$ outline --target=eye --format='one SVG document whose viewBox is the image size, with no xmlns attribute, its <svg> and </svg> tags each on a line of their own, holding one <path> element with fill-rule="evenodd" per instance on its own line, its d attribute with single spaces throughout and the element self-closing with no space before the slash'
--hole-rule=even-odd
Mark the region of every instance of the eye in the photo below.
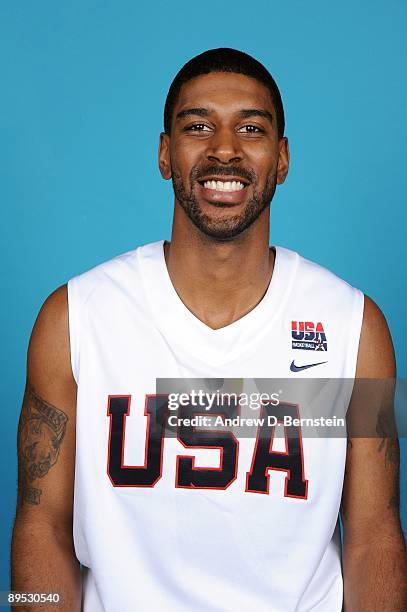
<svg viewBox="0 0 407 612">
<path fill-rule="evenodd" d="M 210 131 L 210 127 L 205 124 L 200 123 L 196 123 L 196 124 L 191 125 L 186 128 L 187 131 L 196 131 L 200 132 L 205 131 Z"/>
<path fill-rule="evenodd" d="M 241 132 L 251 134 L 264 132 L 264 130 L 257 126 L 250 124 L 240 127 L 238 131 Z"/>
</svg>

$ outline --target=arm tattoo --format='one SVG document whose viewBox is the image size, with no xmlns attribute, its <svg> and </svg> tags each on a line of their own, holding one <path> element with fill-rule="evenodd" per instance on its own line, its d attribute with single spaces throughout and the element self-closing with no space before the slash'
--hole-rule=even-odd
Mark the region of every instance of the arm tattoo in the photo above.
<svg viewBox="0 0 407 612">
<path fill-rule="evenodd" d="M 384 448 L 385 456 L 385 467 L 392 464 L 394 473 L 394 490 L 386 509 L 398 512 L 400 504 L 400 497 L 398 481 L 399 479 L 399 443 L 397 435 L 397 430 L 394 416 L 386 411 L 380 411 L 378 414 L 378 418 L 376 427 L 376 431 L 381 440 L 378 446 L 378 452 L 381 452 Z"/>
<path fill-rule="evenodd" d="M 21 484 L 20 498 L 21 502 L 35 505 L 39 505 L 42 491 L 32 486 L 32 482 L 46 475 L 58 459 L 61 444 L 65 434 L 68 417 L 64 412 L 48 403 L 38 396 L 31 385 L 27 384 L 25 392 L 19 425 L 18 439 Z"/>
<path fill-rule="evenodd" d="M 390 464 L 388 463 L 397 465 L 399 461 L 399 445 L 397 435 L 397 431 L 394 419 L 395 418 L 385 411 L 378 412 L 378 418 L 376 428 L 377 435 L 381 438 L 380 444 L 378 446 L 378 453 L 385 449 L 385 465 Z"/>
</svg>

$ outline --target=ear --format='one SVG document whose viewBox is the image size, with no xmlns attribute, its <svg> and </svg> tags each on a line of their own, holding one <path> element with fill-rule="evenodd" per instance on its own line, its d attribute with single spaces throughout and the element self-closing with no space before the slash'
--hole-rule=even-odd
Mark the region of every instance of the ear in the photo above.
<svg viewBox="0 0 407 612">
<path fill-rule="evenodd" d="M 158 155 L 159 169 L 162 176 L 165 180 L 169 180 L 172 176 L 170 160 L 169 137 L 166 133 L 162 132 L 160 135 L 159 150 Z"/>
<path fill-rule="evenodd" d="M 285 180 L 288 173 L 289 167 L 290 157 L 288 139 L 284 136 L 278 143 L 279 150 L 279 154 L 277 170 L 277 184 L 282 184 Z"/>
</svg>

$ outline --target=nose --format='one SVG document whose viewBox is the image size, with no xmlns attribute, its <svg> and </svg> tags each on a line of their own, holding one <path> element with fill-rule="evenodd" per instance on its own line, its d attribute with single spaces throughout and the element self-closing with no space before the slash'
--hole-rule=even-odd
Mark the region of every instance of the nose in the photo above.
<svg viewBox="0 0 407 612">
<path fill-rule="evenodd" d="M 208 143 L 207 158 L 208 160 L 217 162 L 221 164 L 229 164 L 233 162 L 235 163 L 242 160 L 243 156 L 237 135 L 233 130 L 224 129 L 220 130 L 217 130 Z"/>
</svg>

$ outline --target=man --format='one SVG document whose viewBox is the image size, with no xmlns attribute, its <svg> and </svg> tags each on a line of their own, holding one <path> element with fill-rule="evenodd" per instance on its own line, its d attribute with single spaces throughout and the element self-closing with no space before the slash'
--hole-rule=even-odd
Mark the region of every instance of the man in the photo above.
<svg viewBox="0 0 407 612">
<path fill-rule="evenodd" d="M 246 54 L 230 49 L 213 49 L 194 58 L 183 67 L 171 85 L 165 106 L 164 131 L 160 137 L 159 165 L 162 176 L 174 184 L 175 202 L 171 244 L 160 242 L 138 248 L 71 280 L 47 299 L 35 323 L 28 352 L 27 386 L 19 426 L 19 494 L 12 549 L 13 590 L 62 593 L 62 609 L 86 611 L 185 610 L 340 611 L 344 598 L 345 611 L 399 611 L 407 609 L 405 549 L 398 514 L 398 447 L 395 441 L 354 438 L 346 448 L 346 438 L 316 439 L 302 437 L 300 429 L 281 449 L 274 444 L 272 427 L 255 438 L 237 439 L 230 433 L 218 434 L 214 444 L 198 430 L 189 433 L 179 426 L 176 438 L 164 438 L 164 424 L 168 416 L 168 401 L 155 393 L 156 378 L 233 378 L 312 377 L 314 367 L 322 378 L 395 378 L 395 360 L 389 331 L 379 308 L 367 297 L 322 268 L 281 247 L 269 248 L 269 212 L 276 185 L 284 183 L 289 167 L 288 141 L 284 134 L 284 111 L 277 86 L 265 67 Z M 344 539 L 342 580 L 338 517 L 341 495 Z M 325 358 L 301 360 L 315 351 Z M 183 414 L 198 414 L 189 404 Z M 346 478 L 341 492 L 346 458 Z"/>
</svg>

